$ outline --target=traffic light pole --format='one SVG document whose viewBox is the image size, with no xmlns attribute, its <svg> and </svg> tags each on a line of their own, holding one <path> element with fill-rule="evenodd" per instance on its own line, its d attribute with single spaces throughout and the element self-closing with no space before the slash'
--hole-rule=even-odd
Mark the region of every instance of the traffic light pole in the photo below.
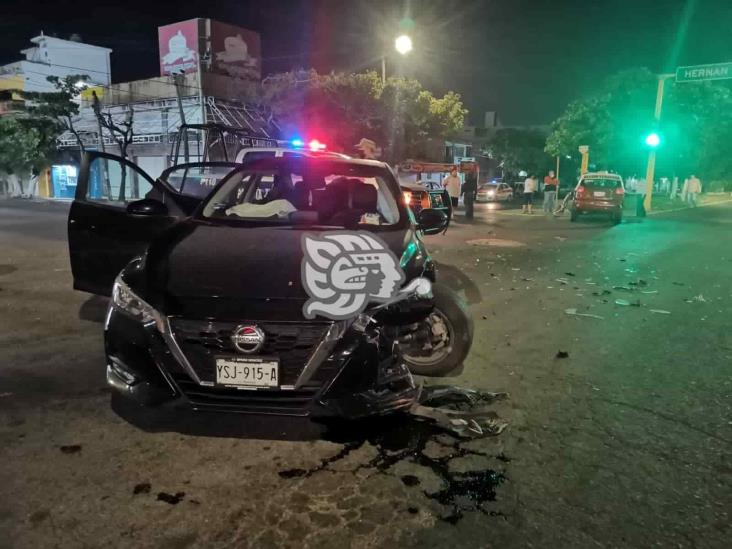
<svg viewBox="0 0 732 549">
<path fill-rule="evenodd" d="M 646 194 L 644 200 L 644 209 L 650 212 L 652 205 L 652 201 L 656 155 L 656 148 L 652 147 L 649 152 L 646 174 Z M 660 121 L 662 109 L 665 83 L 666 79 L 675 75 L 663 74 L 658 76 L 658 83 L 654 117 L 657 125 Z"/>
</svg>

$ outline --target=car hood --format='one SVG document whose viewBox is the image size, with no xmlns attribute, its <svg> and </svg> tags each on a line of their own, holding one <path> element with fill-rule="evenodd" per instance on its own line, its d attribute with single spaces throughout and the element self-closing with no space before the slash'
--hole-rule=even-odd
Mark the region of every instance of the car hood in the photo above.
<svg viewBox="0 0 732 549">
<path fill-rule="evenodd" d="M 191 221 L 180 226 L 154 247 L 148 257 L 148 271 L 155 289 L 166 296 L 168 303 L 167 312 L 191 313 L 190 308 L 211 313 L 239 309 L 243 306 L 263 311 L 273 309 L 299 311 L 308 297 L 301 281 L 301 266 L 302 262 L 301 237 L 305 232 L 316 233 L 320 232 L 289 227 L 245 227 L 214 225 Z M 399 260 L 411 235 L 409 229 L 378 232 Z"/>
</svg>

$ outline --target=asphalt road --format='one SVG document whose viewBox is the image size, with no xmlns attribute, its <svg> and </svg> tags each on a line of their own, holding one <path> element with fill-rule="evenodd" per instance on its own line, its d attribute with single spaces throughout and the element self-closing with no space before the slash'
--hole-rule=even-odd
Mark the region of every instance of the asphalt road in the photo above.
<svg viewBox="0 0 732 549">
<path fill-rule="evenodd" d="M 511 394 L 490 408 L 511 424 L 500 436 L 463 443 L 404 417 L 327 427 L 309 422 L 256 417 L 142 415 L 126 407 L 111 407 L 103 376 L 102 324 L 105 302 L 71 290 L 63 206 L 12 201 L 0 206 L 0 547 L 522 547 L 729 547 L 732 500 L 732 368 L 732 207 L 728 204 L 660 215 L 615 226 L 591 220 L 580 222 L 483 210 L 474 224 L 458 222 L 444 235 L 428 237 L 444 282 L 460 292 L 470 304 L 476 328 L 474 345 L 462 375 L 448 381 L 462 386 Z"/>
</svg>

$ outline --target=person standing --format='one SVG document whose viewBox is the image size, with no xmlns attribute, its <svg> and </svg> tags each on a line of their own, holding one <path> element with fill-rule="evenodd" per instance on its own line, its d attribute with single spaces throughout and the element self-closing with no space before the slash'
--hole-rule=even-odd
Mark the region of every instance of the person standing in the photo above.
<svg viewBox="0 0 732 549">
<path fill-rule="evenodd" d="M 555 172 L 550 170 L 544 178 L 544 192 L 543 211 L 550 214 L 554 212 L 557 195 L 559 181 L 555 176 Z"/>
<path fill-rule="evenodd" d="M 679 180 L 678 176 L 674 176 L 671 189 L 671 193 L 670 197 L 673 202 L 675 200 L 678 193 L 679 184 Z"/>
<path fill-rule="evenodd" d="M 534 193 L 537 189 L 538 183 L 537 179 L 535 175 L 529 175 L 525 180 L 524 184 L 523 195 L 523 199 L 522 212 L 525 213 L 532 214 L 533 201 L 533 197 Z"/>
<path fill-rule="evenodd" d="M 472 171 L 466 173 L 465 178 L 465 182 L 461 191 L 464 193 L 465 217 L 468 220 L 472 220 L 474 216 L 474 202 L 477 191 L 477 174 Z"/>
<path fill-rule="evenodd" d="M 453 167 L 448 176 L 444 178 L 443 185 L 449 194 L 453 209 L 457 208 L 461 191 L 461 181 L 458 173 L 457 168 Z"/>
<path fill-rule="evenodd" d="M 687 201 L 690 206 L 695 207 L 697 206 L 697 196 L 701 191 L 701 180 L 692 173 L 688 180 L 686 192 Z"/>
</svg>

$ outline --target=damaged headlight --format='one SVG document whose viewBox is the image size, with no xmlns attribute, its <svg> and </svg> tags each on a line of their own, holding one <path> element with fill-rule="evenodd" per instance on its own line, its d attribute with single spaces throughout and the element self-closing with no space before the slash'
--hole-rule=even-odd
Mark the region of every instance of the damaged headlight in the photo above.
<svg viewBox="0 0 732 549">
<path fill-rule="evenodd" d="M 141 298 L 118 276 L 115 280 L 112 291 L 112 306 L 144 324 L 155 323 L 159 326 L 160 316 L 155 309 Z"/>
</svg>

